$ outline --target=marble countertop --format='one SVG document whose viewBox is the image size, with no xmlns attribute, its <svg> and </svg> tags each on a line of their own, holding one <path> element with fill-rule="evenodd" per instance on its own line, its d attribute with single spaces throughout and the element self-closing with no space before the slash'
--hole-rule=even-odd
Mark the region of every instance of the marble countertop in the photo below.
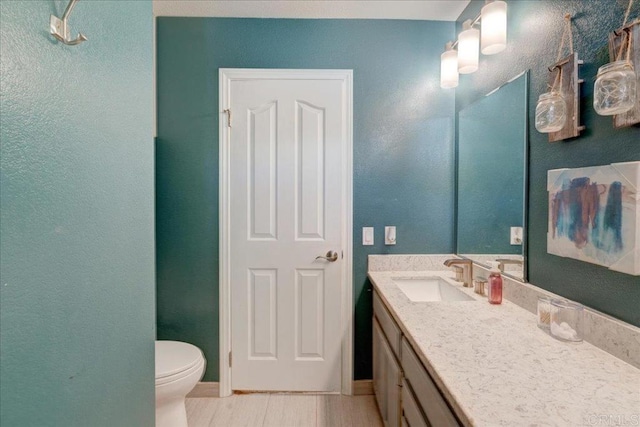
<svg viewBox="0 0 640 427">
<path fill-rule="evenodd" d="M 446 302 L 411 302 L 393 282 L 392 278 L 433 276 L 437 275 L 451 279 L 453 273 L 428 271 L 370 271 L 369 276 L 380 296 L 462 422 L 471 426 L 631 426 L 640 426 L 640 370 L 586 342 L 576 344 L 560 342 L 537 327 L 535 315 L 506 300 L 500 305 L 490 305 L 486 298 L 473 293 L 472 288 L 457 287 L 474 297 L 474 301 Z"/>
</svg>

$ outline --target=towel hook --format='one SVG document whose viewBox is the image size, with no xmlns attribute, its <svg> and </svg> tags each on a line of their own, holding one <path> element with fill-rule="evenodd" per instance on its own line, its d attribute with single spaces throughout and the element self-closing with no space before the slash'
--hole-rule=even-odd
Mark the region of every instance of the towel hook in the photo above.
<svg viewBox="0 0 640 427">
<path fill-rule="evenodd" d="M 78 0 L 71 0 L 65 10 L 61 19 L 53 15 L 50 18 L 50 32 L 56 39 L 67 45 L 77 45 L 88 39 L 81 33 L 79 33 L 76 39 L 71 40 L 69 36 L 70 31 L 68 25 L 67 20 L 71 12 Z"/>
</svg>

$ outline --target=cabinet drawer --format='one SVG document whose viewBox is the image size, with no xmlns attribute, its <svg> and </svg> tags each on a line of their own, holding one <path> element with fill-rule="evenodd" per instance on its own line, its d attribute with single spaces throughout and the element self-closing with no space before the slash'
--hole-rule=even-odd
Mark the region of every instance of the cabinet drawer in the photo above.
<svg viewBox="0 0 640 427">
<path fill-rule="evenodd" d="M 399 427 L 401 414 L 401 392 L 402 374 L 400 366 L 389 345 L 376 318 L 373 318 L 373 325 L 374 375 L 373 379 L 375 395 L 382 420 L 385 427 Z"/>
<path fill-rule="evenodd" d="M 408 383 L 403 379 L 402 390 L 403 423 L 407 423 L 411 427 L 429 427 L 420 408 L 415 399 L 413 391 Z"/>
<path fill-rule="evenodd" d="M 373 301 L 373 305 L 374 313 L 377 318 L 393 352 L 398 360 L 400 359 L 401 332 L 390 313 L 388 311 L 381 300 L 377 292 L 374 292 Z"/>
<path fill-rule="evenodd" d="M 456 426 L 460 425 L 438 389 L 407 341 L 403 337 L 402 342 L 402 363 L 401 363 L 405 378 L 413 390 L 419 405 L 422 409 L 427 418 L 429 424 L 440 427 Z"/>
</svg>

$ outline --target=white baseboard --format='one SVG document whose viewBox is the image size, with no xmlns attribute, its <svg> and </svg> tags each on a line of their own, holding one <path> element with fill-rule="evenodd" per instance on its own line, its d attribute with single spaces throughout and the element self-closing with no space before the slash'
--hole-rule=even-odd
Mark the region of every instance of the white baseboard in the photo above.
<svg viewBox="0 0 640 427">
<path fill-rule="evenodd" d="M 352 392 L 354 396 L 361 395 L 374 395 L 372 380 L 357 380 L 353 381 Z"/>
<path fill-rule="evenodd" d="M 199 382 L 194 388 L 187 396 L 187 398 L 216 398 L 220 396 L 219 386 L 219 382 Z"/>
</svg>

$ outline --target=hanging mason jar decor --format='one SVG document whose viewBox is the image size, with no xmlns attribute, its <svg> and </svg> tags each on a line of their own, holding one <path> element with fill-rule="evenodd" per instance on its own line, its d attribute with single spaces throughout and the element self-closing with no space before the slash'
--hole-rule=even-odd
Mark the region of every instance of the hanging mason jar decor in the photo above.
<svg viewBox="0 0 640 427">
<path fill-rule="evenodd" d="M 622 128 L 635 125 L 640 122 L 640 17 L 633 20 L 629 19 L 634 0 L 630 0 L 621 27 L 615 30 L 609 34 L 609 55 L 610 63 L 600 67 L 594 87 L 594 108 L 597 113 L 604 116 L 612 116 L 614 128 Z"/>
<path fill-rule="evenodd" d="M 550 133 L 560 131 L 565 125 L 567 117 L 566 110 L 566 103 L 557 83 L 562 81 L 562 68 L 557 66 L 557 76 L 551 89 L 550 92 L 544 93 L 540 95 L 536 108 L 535 117 L 535 126 L 538 131 L 542 133 Z"/>
<path fill-rule="evenodd" d="M 632 45 L 632 38 L 629 31 L 625 31 L 625 39 L 617 56 L 619 58 L 626 47 L 626 55 L 625 59 L 620 59 L 605 65 L 599 68 L 594 88 L 594 109 L 599 115 L 608 116 L 622 114 L 634 108 L 636 102 L 637 92 L 637 79 L 633 64 L 630 60 L 630 56 Z"/>
<path fill-rule="evenodd" d="M 578 77 L 578 66 L 582 63 L 573 49 L 573 41 L 571 27 L 571 16 L 567 13 L 564 17 L 565 21 L 565 27 L 558 50 L 557 63 L 548 69 L 550 73 L 549 78 L 549 91 L 540 95 L 536 108 L 535 117 L 535 127 L 539 132 L 549 134 L 549 143 L 579 136 L 584 127 L 579 125 L 580 118 L 579 109 L 579 86 L 582 81 Z M 569 55 L 563 58 L 562 55 L 566 40 L 568 40 Z"/>
</svg>

